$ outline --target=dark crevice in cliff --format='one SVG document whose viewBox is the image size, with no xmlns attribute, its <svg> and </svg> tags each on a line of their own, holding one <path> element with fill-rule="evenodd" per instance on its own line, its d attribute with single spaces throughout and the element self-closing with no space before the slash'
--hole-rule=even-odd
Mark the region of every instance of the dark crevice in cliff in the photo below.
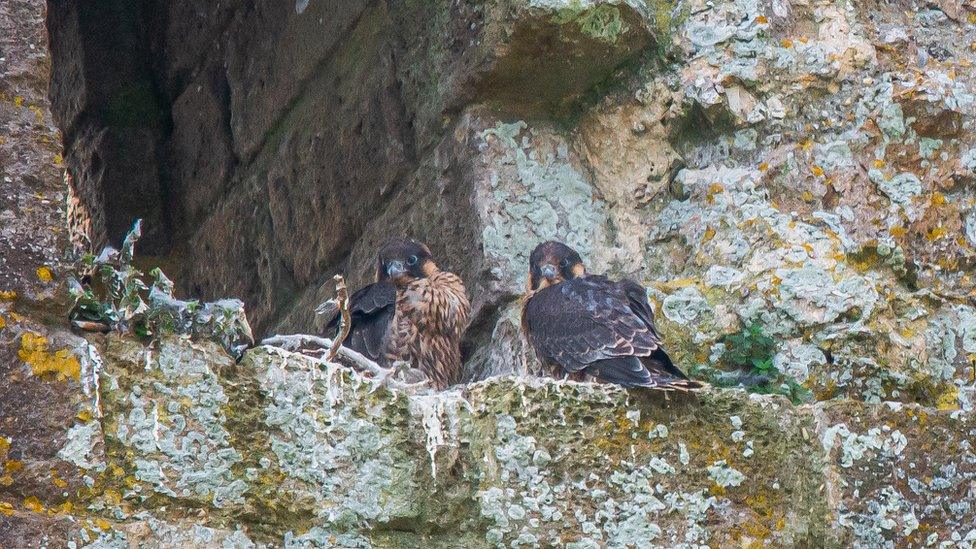
<svg viewBox="0 0 976 549">
<path fill-rule="evenodd" d="M 305 5 L 239 0 L 205 3 L 188 0 L 109 0 L 99 3 L 76 0 L 48 0 L 52 52 L 52 100 L 58 124 L 65 129 L 66 161 L 79 211 L 90 219 L 93 249 L 122 236 L 136 217 L 145 220 L 140 253 L 154 255 L 178 283 L 181 297 L 209 299 L 234 296 L 245 300 L 254 330 L 313 330 L 313 302 L 330 292 L 332 274 L 344 271 L 353 288 L 367 282 L 366 256 L 393 234 L 409 234 L 428 241 L 438 253 L 453 254 L 445 263 L 471 277 L 471 288 L 490 289 L 478 304 L 477 337 L 490 328 L 500 297 L 479 249 L 484 221 L 476 135 L 503 118 L 563 117 L 601 97 L 647 56 L 655 41 L 631 9 L 619 15 L 633 31 L 609 37 L 588 35 L 580 22 L 561 22 L 534 10 L 512 27 L 514 14 L 491 5 L 463 3 L 408 4 L 394 0 L 312 2 Z M 485 110 L 484 128 L 468 128 L 464 121 L 473 108 Z M 499 107 L 494 113 L 471 104 L 482 102 Z"/>
<path fill-rule="evenodd" d="M 170 243 L 170 220 L 164 207 L 167 191 L 161 177 L 161 147 L 170 128 L 168 102 L 153 73 L 151 48 L 146 38 L 150 27 L 149 2 L 112 1 L 78 4 L 65 1 L 51 2 L 47 13 L 53 60 L 51 91 L 55 119 L 63 131 L 68 169 L 72 174 L 73 190 L 94 219 L 91 237 L 93 247 L 120 239 L 136 217 L 147 218 L 144 250 L 153 253 L 166 252 Z M 90 170 L 95 158 L 100 158 L 103 170 Z M 107 180 L 115 184 L 102 185 Z"/>
</svg>

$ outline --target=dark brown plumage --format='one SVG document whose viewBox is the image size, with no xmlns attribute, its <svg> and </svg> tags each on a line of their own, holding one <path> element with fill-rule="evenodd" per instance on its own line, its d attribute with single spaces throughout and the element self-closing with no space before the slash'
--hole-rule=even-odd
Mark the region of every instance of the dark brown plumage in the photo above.
<svg viewBox="0 0 976 549">
<path fill-rule="evenodd" d="M 631 280 L 613 281 L 603 276 L 587 275 L 579 254 L 562 243 L 551 241 L 539 245 L 530 256 L 529 290 L 523 311 L 523 327 L 541 361 L 552 370 L 554 376 L 584 379 L 588 376 L 627 387 L 646 387 L 670 390 L 686 390 L 700 387 L 699 383 L 690 380 L 672 362 L 660 345 L 661 341 L 654 327 L 653 312 L 643 287 Z"/>
<path fill-rule="evenodd" d="M 351 321 L 350 331 L 343 343 L 347 347 L 355 350 L 374 361 L 381 364 L 385 363 L 387 338 L 395 308 L 396 289 L 390 280 L 382 280 L 359 289 L 350 297 L 349 306 Z M 335 311 L 326 328 L 330 335 L 335 336 L 339 323 L 339 312 Z"/>
<path fill-rule="evenodd" d="M 433 260 L 430 250 L 422 244 L 411 239 L 397 239 L 387 243 L 377 255 L 376 282 L 357 291 L 350 297 L 351 330 L 343 344 L 386 366 L 398 361 L 404 361 L 423 372 L 439 390 L 458 382 L 461 363 L 460 340 L 467 323 L 470 306 L 462 280 L 452 273 L 441 271 Z M 338 326 L 338 315 L 330 320 L 327 329 L 334 331 Z"/>
</svg>

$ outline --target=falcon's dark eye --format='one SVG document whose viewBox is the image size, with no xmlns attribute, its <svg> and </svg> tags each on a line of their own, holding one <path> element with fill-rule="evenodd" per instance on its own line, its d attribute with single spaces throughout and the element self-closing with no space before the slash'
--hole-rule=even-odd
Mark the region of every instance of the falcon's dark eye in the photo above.
<svg viewBox="0 0 976 549">
<path fill-rule="evenodd" d="M 418 261 L 418 257 L 415 255 L 411 255 L 408 259 L 407 263 L 410 265 L 415 265 Z"/>
<path fill-rule="evenodd" d="M 565 268 L 569 266 L 569 260 L 566 258 L 565 258 L 560 261 L 560 266 L 563 268 Z"/>
</svg>

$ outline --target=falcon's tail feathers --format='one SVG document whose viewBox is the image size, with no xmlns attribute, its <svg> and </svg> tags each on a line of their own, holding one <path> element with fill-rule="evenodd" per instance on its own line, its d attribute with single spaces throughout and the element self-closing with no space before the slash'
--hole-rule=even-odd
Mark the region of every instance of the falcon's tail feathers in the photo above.
<svg viewBox="0 0 976 549">
<path fill-rule="evenodd" d="M 645 387 L 658 390 L 686 392 L 703 387 L 701 383 L 688 379 L 683 375 L 677 376 L 669 372 L 667 368 L 653 356 L 640 358 L 633 356 L 619 357 L 597 361 L 588 366 L 583 372 L 602 381 L 617 384 L 627 388 Z"/>
<path fill-rule="evenodd" d="M 646 387 L 664 390 L 671 390 L 683 392 L 699 389 L 705 386 L 700 382 L 691 380 L 673 364 L 669 356 L 663 350 L 659 349 L 649 356 L 640 360 L 649 373 L 650 383 Z"/>
</svg>

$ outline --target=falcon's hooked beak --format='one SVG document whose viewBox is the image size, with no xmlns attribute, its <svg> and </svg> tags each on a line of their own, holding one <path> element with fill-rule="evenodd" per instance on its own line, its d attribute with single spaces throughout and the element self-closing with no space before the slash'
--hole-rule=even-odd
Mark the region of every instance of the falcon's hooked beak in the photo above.
<svg viewBox="0 0 976 549">
<path fill-rule="evenodd" d="M 404 262 L 398 260 L 394 260 L 389 262 L 387 266 L 387 272 L 388 276 L 392 279 L 396 279 L 408 272 L 408 270 Z"/>
<path fill-rule="evenodd" d="M 552 264 L 546 263 L 538 266 L 538 277 L 530 273 L 530 291 L 538 291 L 561 282 L 564 280 L 559 268 Z"/>
</svg>

